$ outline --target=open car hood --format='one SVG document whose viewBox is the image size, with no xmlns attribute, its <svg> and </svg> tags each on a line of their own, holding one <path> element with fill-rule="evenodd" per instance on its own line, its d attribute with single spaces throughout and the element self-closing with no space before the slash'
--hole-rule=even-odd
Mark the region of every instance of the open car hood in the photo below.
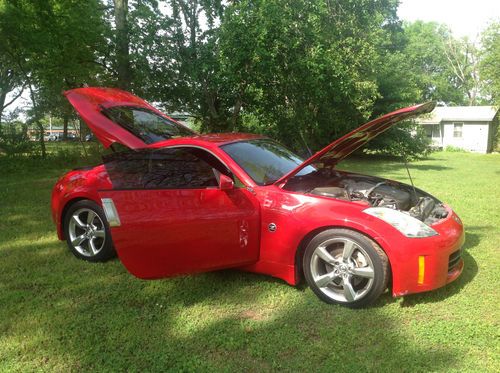
<svg viewBox="0 0 500 373">
<path fill-rule="evenodd" d="M 364 145 L 369 141 L 396 124 L 401 121 L 415 117 L 419 115 L 431 112 L 435 106 L 435 102 L 429 102 L 417 105 L 397 110 L 382 116 L 363 125 L 336 140 L 306 160 L 296 168 L 275 182 L 276 185 L 281 185 L 301 171 L 305 167 L 314 163 L 321 163 L 326 166 L 333 166 Z"/>
<path fill-rule="evenodd" d="M 118 89 L 112 88 L 90 87 L 88 88 L 79 88 L 66 91 L 64 94 L 69 101 L 89 127 L 97 138 L 106 148 L 115 143 L 119 143 L 131 149 L 137 149 L 147 147 L 147 143 L 111 119 L 102 112 L 113 107 L 126 106 L 147 110 L 152 112 L 180 126 L 185 127 L 165 115 L 142 99 L 128 92 Z"/>
</svg>

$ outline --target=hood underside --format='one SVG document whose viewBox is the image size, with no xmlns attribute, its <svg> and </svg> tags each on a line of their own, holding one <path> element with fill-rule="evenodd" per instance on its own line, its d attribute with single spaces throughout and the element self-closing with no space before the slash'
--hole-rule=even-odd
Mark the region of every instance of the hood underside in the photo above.
<svg viewBox="0 0 500 373">
<path fill-rule="evenodd" d="M 306 167 L 314 163 L 320 163 L 326 166 L 333 166 L 364 145 L 369 141 L 401 121 L 407 120 L 423 114 L 431 112 L 435 106 L 435 102 L 430 102 L 401 109 L 387 114 L 369 122 L 359 127 L 333 142 L 306 160 L 296 168 L 276 181 L 275 185 L 282 185 L 288 180 L 297 174 Z"/>
</svg>

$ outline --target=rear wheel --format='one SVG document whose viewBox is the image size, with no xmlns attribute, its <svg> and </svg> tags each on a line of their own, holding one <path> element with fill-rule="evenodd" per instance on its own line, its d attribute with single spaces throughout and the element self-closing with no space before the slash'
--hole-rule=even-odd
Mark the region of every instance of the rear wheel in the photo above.
<svg viewBox="0 0 500 373">
<path fill-rule="evenodd" d="M 105 261 L 115 256 L 115 252 L 113 247 L 109 228 L 102 208 L 94 202 L 87 200 L 77 202 L 70 207 L 65 216 L 64 228 L 68 246 L 71 252 L 77 257 L 92 262 Z"/>
<path fill-rule="evenodd" d="M 354 308 L 362 307 L 369 304 L 378 298 L 387 287 L 388 277 L 388 259 L 384 252 L 376 243 L 360 233 L 346 229 L 329 229 L 318 234 L 309 243 L 305 251 L 303 259 L 303 265 L 305 277 L 308 284 L 317 296 L 326 302 L 339 304 Z"/>
</svg>

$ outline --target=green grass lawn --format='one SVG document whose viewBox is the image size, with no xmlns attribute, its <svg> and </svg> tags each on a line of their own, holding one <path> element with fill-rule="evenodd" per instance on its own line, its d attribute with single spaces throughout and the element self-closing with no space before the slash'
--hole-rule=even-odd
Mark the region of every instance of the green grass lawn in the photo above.
<svg viewBox="0 0 500 373">
<path fill-rule="evenodd" d="M 500 242 L 500 156 L 442 152 L 410 165 L 416 185 L 449 203 L 461 217 L 466 227 L 465 271 L 459 280 L 437 291 L 395 299 L 385 293 L 371 309 L 352 310 L 323 303 L 307 288 L 297 289 L 270 277 L 228 270 L 172 279 L 145 281 L 133 278 L 117 260 L 102 264 L 92 264 L 76 259 L 56 237 L 49 206 L 51 189 L 56 180 L 67 168 L 67 160 L 49 162 L 0 159 L 0 371 L 167 371 L 222 371 L 313 370 L 330 371 L 485 371 L 498 372 L 500 368 L 499 286 Z M 341 164 L 341 168 L 407 181 L 406 172 L 400 164 L 390 160 L 355 158 Z"/>
</svg>

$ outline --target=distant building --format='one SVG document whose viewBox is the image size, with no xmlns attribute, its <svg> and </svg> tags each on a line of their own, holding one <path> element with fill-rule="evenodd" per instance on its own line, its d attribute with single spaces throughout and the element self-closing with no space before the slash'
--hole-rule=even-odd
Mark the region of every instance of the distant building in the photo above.
<svg viewBox="0 0 500 373">
<path fill-rule="evenodd" d="M 492 106 L 458 106 L 454 107 L 436 107 L 428 116 L 423 116 L 416 121 L 425 128 L 428 137 L 432 140 L 433 147 L 444 148 L 451 146 L 474 152 L 487 153 L 493 151 L 494 137 L 498 128 L 499 113 L 498 109 Z"/>
<path fill-rule="evenodd" d="M 62 139 L 63 133 L 64 132 L 63 127 L 55 126 L 50 127 L 52 128 L 46 128 L 44 131 L 45 138 L 49 141 L 57 139 Z M 27 131 L 29 138 L 34 141 L 38 139 L 39 135 L 39 129 L 35 127 L 30 127 Z M 67 133 L 69 137 L 78 137 L 78 132 L 72 128 L 68 128 Z"/>
</svg>

